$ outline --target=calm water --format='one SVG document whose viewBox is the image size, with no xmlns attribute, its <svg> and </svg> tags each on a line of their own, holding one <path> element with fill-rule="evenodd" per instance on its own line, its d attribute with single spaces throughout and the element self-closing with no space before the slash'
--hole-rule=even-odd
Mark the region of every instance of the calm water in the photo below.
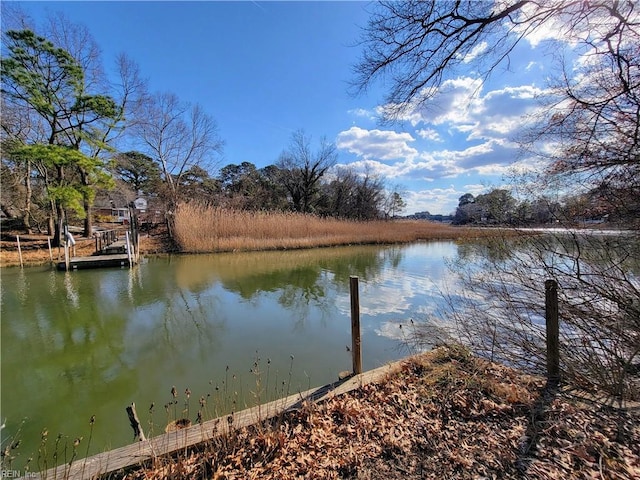
<svg viewBox="0 0 640 480">
<path fill-rule="evenodd" d="M 351 369 L 351 358 L 346 346 L 351 344 L 350 325 L 349 275 L 359 275 L 364 370 L 408 354 L 401 346 L 404 330 L 398 326 L 426 316 L 441 303 L 440 287 L 450 279 L 444 259 L 457 256 L 457 246 L 450 241 L 387 247 L 352 247 L 283 252 L 181 256 L 149 259 L 134 269 L 91 270 L 63 273 L 43 268 L 2 270 L 1 309 L 1 419 L 7 423 L 1 438 L 18 436 L 22 441 L 14 467 L 21 468 L 31 454 L 35 462 L 43 428 L 49 432 L 47 449 L 50 455 L 57 435 L 62 434 L 61 444 L 82 436 L 79 455 L 86 454 L 90 416 L 95 415 L 90 454 L 126 444 L 133 438 L 124 408 L 135 400 L 142 423 L 155 435 L 173 418 L 186 416 L 195 421 L 201 396 L 205 398 L 204 419 L 290 393 L 336 380 L 338 372 Z M 170 390 L 175 385 L 177 393 L 176 404 Z M 187 388 L 192 392 L 188 400 L 185 394 Z"/>
</svg>

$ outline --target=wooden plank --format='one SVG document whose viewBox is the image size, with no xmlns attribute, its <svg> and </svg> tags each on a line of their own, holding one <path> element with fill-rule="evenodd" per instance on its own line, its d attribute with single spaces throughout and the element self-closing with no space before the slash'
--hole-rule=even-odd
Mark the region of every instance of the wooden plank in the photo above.
<svg viewBox="0 0 640 480">
<path fill-rule="evenodd" d="M 84 459 L 79 459 L 70 466 L 65 465 L 39 473 L 30 473 L 30 478 L 63 479 L 81 479 L 92 478 L 134 466 L 150 459 L 169 454 L 198 444 L 235 429 L 246 427 L 274 417 L 286 411 L 300 408 L 307 402 L 320 402 L 329 398 L 349 392 L 369 383 L 380 381 L 399 366 L 400 361 L 327 385 L 318 387 L 236 413 L 204 422 L 184 429 L 171 432 Z"/>
<path fill-rule="evenodd" d="M 127 254 L 118 254 L 116 255 L 101 255 L 85 257 L 75 257 L 69 260 L 69 270 L 79 269 L 115 267 L 129 266 L 129 258 Z M 59 262 L 57 266 L 59 270 L 66 271 L 66 266 L 65 262 Z"/>
<path fill-rule="evenodd" d="M 101 255 L 122 254 L 127 253 L 127 248 L 126 244 L 124 240 L 119 240 L 110 244 L 102 249 L 99 253 Z"/>
</svg>

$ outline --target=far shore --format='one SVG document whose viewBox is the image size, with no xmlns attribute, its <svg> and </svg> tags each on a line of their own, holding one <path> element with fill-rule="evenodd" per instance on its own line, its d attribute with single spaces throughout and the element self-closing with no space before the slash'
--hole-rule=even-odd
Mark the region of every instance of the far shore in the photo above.
<svg viewBox="0 0 640 480">
<path fill-rule="evenodd" d="M 174 238 L 170 239 L 165 224 L 156 225 L 148 231 L 142 233 L 140 240 L 140 252 L 143 256 L 176 253 L 211 253 L 243 251 L 287 250 L 352 245 L 409 243 L 418 241 L 439 240 L 461 241 L 503 235 L 508 229 L 459 227 L 441 223 L 418 220 L 398 220 L 358 222 L 319 218 L 297 214 L 285 214 L 245 212 L 232 212 L 220 210 L 203 212 L 196 210 L 185 209 L 183 215 L 176 219 Z M 55 247 L 49 250 L 48 237 L 41 234 L 25 235 L 18 231 L 4 231 L 0 249 L 0 267 L 15 267 L 21 264 L 16 237 L 20 239 L 23 266 L 38 266 L 56 262 L 64 255 L 62 249 Z M 95 239 L 76 236 L 75 256 L 91 256 L 95 250 Z M 114 224 L 99 225 L 104 229 L 120 228 L 124 232 L 126 226 Z"/>
<path fill-rule="evenodd" d="M 294 214 L 273 214 L 219 211 L 205 215 L 201 212 L 188 210 L 186 215 L 178 220 L 174 240 L 170 239 L 165 224 L 157 224 L 140 236 L 140 253 L 144 256 L 177 253 L 212 253 L 246 251 L 288 250 L 353 245 L 410 243 L 420 241 L 469 241 L 507 235 L 551 233 L 584 233 L 601 236 L 636 234 L 636 231 L 617 228 L 607 229 L 593 226 L 572 228 L 560 227 L 517 227 L 455 226 L 450 224 L 420 220 L 395 220 L 360 222 L 325 219 Z M 21 262 L 16 237 L 20 239 L 23 266 L 40 266 L 61 261 L 64 251 L 56 246 L 49 250 L 48 237 L 44 234 L 25 234 L 19 231 L 3 230 L 3 239 L 0 243 L 0 268 L 21 266 Z M 95 239 L 76 236 L 75 256 L 91 256 L 95 251 Z M 127 227 L 119 224 L 99 224 L 100 229 L 119 229 L 124 232 Z M 203 224 L 202 218 L 208 218 L 207 224 Z"/>
</svg>

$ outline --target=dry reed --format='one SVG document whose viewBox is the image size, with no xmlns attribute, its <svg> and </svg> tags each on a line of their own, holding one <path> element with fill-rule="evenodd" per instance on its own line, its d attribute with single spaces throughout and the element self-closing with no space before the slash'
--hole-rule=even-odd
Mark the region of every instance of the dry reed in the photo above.
<svg viewBox="0 0 640 480">
<path fill-rule="evenodd" d="M 401 243 L 421 240 L 442 239 L 456 239 L 462 237 L 478 237 L 479 230 L 454 227 L 446 224 L 417 220 L 369 221 L 365 222 L 351 221 L 320 217 L 291 212 L 263 212 L 230 210 L 217 207 L 208 207 L 192 204 L 183 204 L 176 212 L 174 224 L 174 238 L 181 252 L 207 252 L 292 249 L 354 244 L 370 244 Z"/>
</svg>

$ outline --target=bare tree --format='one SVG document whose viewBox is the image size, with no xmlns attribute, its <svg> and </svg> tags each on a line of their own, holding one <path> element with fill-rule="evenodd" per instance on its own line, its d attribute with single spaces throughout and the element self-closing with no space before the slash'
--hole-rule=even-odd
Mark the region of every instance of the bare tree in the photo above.
<svg viewBox="0 0 640 480">
<path fill-rule="evenodd" d="M 546 367 L 545 332 L 545 279 L 552 278 L 558 282 L 561 325 L 560 349 L 563 377 L 586 390 L 607 392 L 619 398 L 637 398 L 640 393 L 638 370 L 640 366 L 640 285 L 636 277 L 640 264 L 640 256 L 628 254 L 639 250 L 638 239 L 633 236 L 595 236 L 588 233 L 568 232 L 531 238 L 499 238 L 462 246 L 451 268 L 458 274 L 459 284 L 455 290 L 447 292 L 448 306 L 441 314 L 442 318 L 435 318 L 414 330 L 420 342 L 431 343 L 446 338 L 464 342 L 476 352 L 493 360 L 505 362 L 536 373 L 544 372 Z M 441 326 L 440 337 L 434 332 L 433 324 Z"/>
<path fill-rule="evenodd" d="M 500 0 L 492 1 L 411 0 L 402 2 L 385 1 L 377 3 L 364 30 L 360 44 L 363 49 L 361 60 L 354 68 L 355 76 L 352 85 L 357 93 L 364 91 L 377 80 L 383 79 L 389 87 L 386 99 L 387 113 L 391 118 L 426 101 L 434 95 L 443 81 L 459 72 L 460 67 L 475 69 L 481 77 L 487 77 L 501 62 L 508 62 L 510 53 L 522 39 L 543 28 L 554 28 L 558 37 L 568 40 L 585 42 L 591 46 L 610 44 L 613 52 L 623 39 L 639 27 L 635 1 L 630 0 L 602 1 L 576 1 L 554 0 L 542 2 L 533 0 L 507 1 Z"/>
<path fill-rule="evenodd" d="M 321 139 L 319 149 L 314 153 L 311 148 L 311 139 L 300 130 L 293 133 L 289 148 L 282 153 L 277 165 L 281 170 L 281 176 L 283 184 L 288 193 L 294 210 L 306 213 L 314 212 L 319 191 L 320 182 L 325 174 L 336 162 L 337 156 L 335 144 L 328 142 L 325 137 Z"/>
<path fill-rule="evenodd" d="M 216 122 L 202 110 L 200 106 L 181 102 L 176 95 L 168 93 L 154 95 L 142 105 L 140 120 L 135 126 L 135 130 L 144 147 L 143 152 L 151 157 L 159 163 L 170 195 L 169 201 L 171 210 L 175 208 L 180 198 L 180 187 L 183 175 L 193 167 L 199 167 L 205 170 L 212 168 L 216 161 L 216 156 L 222 151 L 223 141 L 219 138 Z"/>
<path fill-rule="evenodd" d="M 459 73 L 461 67 L 474 69 L 482 77 L 487 77 L 501 64 L 506 65 L 515 46 L 529 35 L 552 29 L 558 38 L 557 51 L 569 44 L 582 54 L 578 64 L 560 65 L 561 76 L 554 82 L 543 117 L 524 145 L 549 163 L 535 187 L 537 195 L 549 194 L 548 187 L 561 184 L 609 200 L 629 226 L 638 228 L 640 179 L 640 18 L 635 0 L 593 1 L 447 1 L 423 1 L 378 3 L 362 36 L 363 56 L 356 68 L 355 89 L 362 91 L 381 78 L 389 88 L 385 106 L 388 120 L 399 119 L 406 111 L 425 106 L 446 79 Z M 573 233 L 528 238 L 520 247 L 504 242 L 491 250 L 491 259 L 483 264 L 485 275 L 471 262 L 459 264 L 464 290 L 453 295 L 453 318 L 458 321 L 457 335 L 464 337 L 479 350 L 507 361 L 539 367 L 543 346 L 539 307 L 545 278 L 555 278 L 560 284 L 563 331 L 563 373 L 579 385 L 590 383 L 617 395 L 638 394 L 632 383 L 637 380 L 640 328 L 640 286 L 638 282 L 639 254 L 638 243 L 620 235 L 606 239 Z M 533 196 L 533 202 L 546 198 Z"/>
</svg>

